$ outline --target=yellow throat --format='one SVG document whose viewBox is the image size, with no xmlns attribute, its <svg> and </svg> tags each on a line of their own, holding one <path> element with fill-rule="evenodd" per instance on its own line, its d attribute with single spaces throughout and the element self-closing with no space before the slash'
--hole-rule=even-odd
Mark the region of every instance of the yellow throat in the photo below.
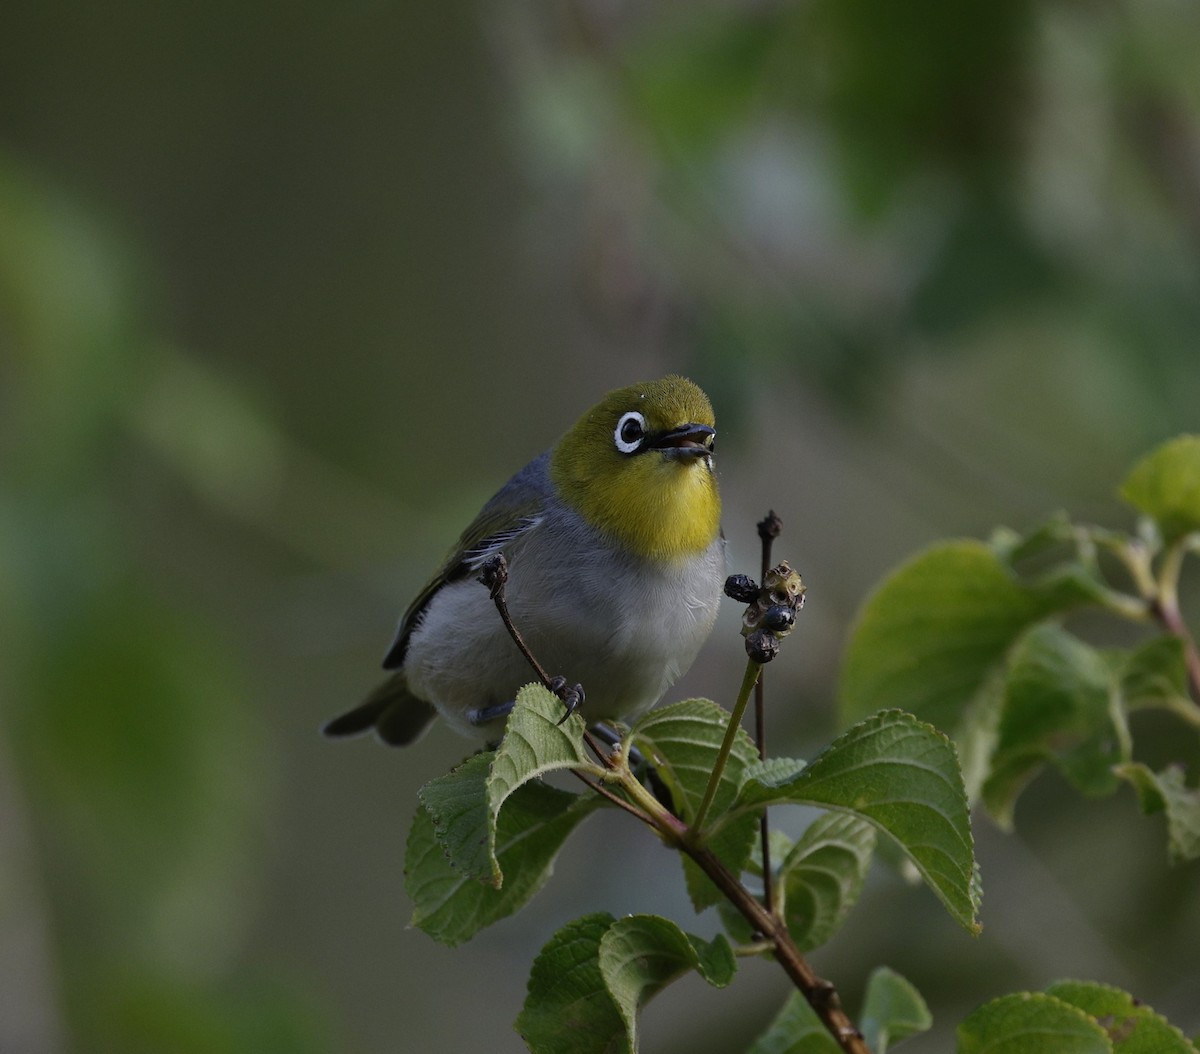
<svg viewBox="0 0 1200 1054">
<path fill-rule="evenodd" d="M 562 438 L 551 455 L 550 474 L 558 495 L 593 525 L 635 555 L 648 559 L 674 563 L 697 555 L 709 547 L 719 532 L 720 500 L 711 457 L 711 435 L 715 420 L 708 397 L 686 378 L 671 376 L 613 391 L 587 413 Z M 685 435 L 690 425 L 695 436 Z"/>
</svg>

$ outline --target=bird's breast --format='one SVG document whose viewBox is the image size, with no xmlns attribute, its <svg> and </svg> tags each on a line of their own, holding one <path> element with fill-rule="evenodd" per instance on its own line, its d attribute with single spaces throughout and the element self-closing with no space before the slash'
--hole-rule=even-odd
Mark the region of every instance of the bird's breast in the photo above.
<svg viewBox="0 0 1200 1054">
<path fill-rule="evenodd" d="M 690 665 L 715 621 L 724 575 L 724 542 L 719 538 L 698 556 L 668 564 L 640 559 L 612 548 L 592 529 L 568 512 L 557 520 L 552 515 L 505 548 L 509 573 L 506 594 L 509 611 L 518 630 L 547 673 L 582 683 L 586 694 L 584 713 L 589 721 L 620 716 L 628 721 L 652 705 Z M 484 587 L 472 580 L 460 580 L 438 591 L 411 637 L 405 667 L 410 688 L 452 719 L 479 706 L 511 700 L 519 688 L 535 676 L 509 637 Z"/>
</svg>

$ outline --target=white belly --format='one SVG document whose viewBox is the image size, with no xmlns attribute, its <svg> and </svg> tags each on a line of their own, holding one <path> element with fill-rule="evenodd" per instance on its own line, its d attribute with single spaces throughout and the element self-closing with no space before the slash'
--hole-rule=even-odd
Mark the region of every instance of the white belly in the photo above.
<svg viewBox="0 0 1200 1054">
<path fill-rule="evenodd" d="M 723 543 L 719 538 L 705 554 L 677 567 L 657 571 L 624 558 L 602 555 L 583 568 L 567 554 L 561 560 L 531 539 L 509 553 L 508 603 L 515 625 L 548 674 L 583 684 L 586 698 L 582 713 L 589 722 L 605 718 L 632 719 L 655 703 L 690 666 L 715 620 L 724 574 Z M 434 704 L 451 726 L 467 735 L 495 739 L 498 725 L 476 727 L 470 716 L 480 708 L 512 701 L 521 685 L 537 678 L 507 633 L 486 588 L 472 578 L 447 585 L 434 596 L 409 641 L 403 669 L 410 691 Z"/>
</svg>

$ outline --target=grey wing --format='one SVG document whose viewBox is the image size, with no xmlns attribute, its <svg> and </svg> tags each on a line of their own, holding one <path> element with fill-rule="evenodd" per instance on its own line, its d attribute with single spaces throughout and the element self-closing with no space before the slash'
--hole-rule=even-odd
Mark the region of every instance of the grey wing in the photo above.
<svg viewBox="0 0 1200 1054">
<path fill-rule="evenodd" d="M 385 669 L 399 669 L 403 664 L 409 637 L 434 595 L 445 585 L 474 574 L 484 562 L 514 539 L 540 524 L 547 497 L 551 492 L 548 470 L 549 453 L 545 453 L 528 464 L 508 481 L 483 507 L 455 544 L 439 569 L 416 596 L 400 620 L 395 636 L 382 664 Z"/>
</svg>

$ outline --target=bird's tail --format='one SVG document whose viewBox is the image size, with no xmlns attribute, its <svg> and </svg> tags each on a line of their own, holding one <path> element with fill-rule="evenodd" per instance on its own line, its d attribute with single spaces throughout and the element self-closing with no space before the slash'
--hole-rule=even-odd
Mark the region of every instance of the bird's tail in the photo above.
<svg viewBox="0 0 1200 1054">
<path fill-rule="evenodd" d="M 391 675 L 371 692 L 362 704 L 326 723 L 322 730 L 327 737 L 338 738 L 356 735 L 374 728 L 379 738 L 389 745 L 397 746 L 406 745 L 418 739 L 436 714 L 435 709 L 428 703 L 416 697 L 409 691 L 402 671 Z"/>
</svg>

